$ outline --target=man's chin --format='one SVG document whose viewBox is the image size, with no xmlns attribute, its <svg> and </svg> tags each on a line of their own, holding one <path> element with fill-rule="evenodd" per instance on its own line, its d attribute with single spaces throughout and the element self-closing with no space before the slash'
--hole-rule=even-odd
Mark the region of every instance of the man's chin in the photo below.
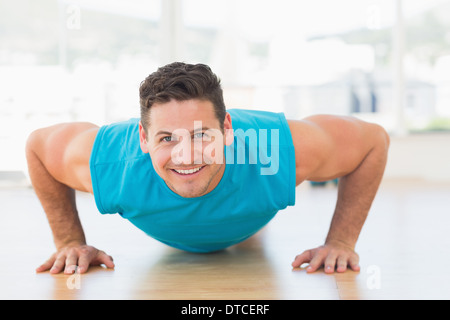
<svg viewBox="0 0 450 320">
<path fill-rule="evenodd" d="M 177 183 L 173 184 L 167 181 L 166 182 L 167 186 L 175 193 L 180 196 L 184 198 L 195 198 L 200 197 L 206 194 L 207 190 L 207 187 L 203 187 L 196 185 L 193 184 L 195 183 L 184 183 L 182 182 L 177 184 Z"/>
<path fill-rule="evenodd" d="M 202 196 L 205 195 L 205 191 L 204 190 L 200 191 L 186 190 L 187 191 L 174 190 L 175 193 L 184 198 L 197 198 Z"/>
</svg>

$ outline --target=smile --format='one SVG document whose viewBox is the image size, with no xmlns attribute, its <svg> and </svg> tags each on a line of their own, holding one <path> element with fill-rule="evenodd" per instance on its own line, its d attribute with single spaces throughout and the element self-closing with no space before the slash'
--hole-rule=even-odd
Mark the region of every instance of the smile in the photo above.
<svg viewBox="0 0 450 320">
<path fill-rule="evenodd" d="M 184 175 L 191 175 L 196 173 L 203 169 L 205 167 L 198 167 L 200 168 L 196 168 L 187 170 L 181 170 L 171 169 L 174 171 L 179 174 Z"/>
</svg>

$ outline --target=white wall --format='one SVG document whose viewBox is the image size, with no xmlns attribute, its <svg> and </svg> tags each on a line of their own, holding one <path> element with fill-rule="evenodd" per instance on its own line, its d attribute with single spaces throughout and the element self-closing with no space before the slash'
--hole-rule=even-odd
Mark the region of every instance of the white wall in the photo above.
<svg viewBox="0 0 450 320">
<path fill-rule="evenodd" d="M 391 146 L 388 163 L 385 174 L 385 178 L 395 178 L 422 179 L 430 181 L 446 181 L 450 182 L 450 133 L 426 133 L 422 134 L 415 134 L 402 137 L 391 137 Z"/>
</svg>

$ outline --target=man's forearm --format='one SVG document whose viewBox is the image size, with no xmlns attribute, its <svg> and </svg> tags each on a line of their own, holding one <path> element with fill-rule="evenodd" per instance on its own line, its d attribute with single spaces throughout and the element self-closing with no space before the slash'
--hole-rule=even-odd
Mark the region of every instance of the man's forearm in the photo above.
<svg viewBox="0 0 450 320">
<path fill-rule="evenodd" d="M 387 136 L 384 141 L 383 136 L 379 142 L 368 154 L 357 169 L 351 173 L 341 178 L 339 183 L 338 198 L 336 208 L 327 238 L 325 243 L 338 242 L 354 249 L 359 236 L 381 182 L 386 165 L 389 142 Z"/>
<path fill-rule="evenodd" d="M 85 236 L 79 219 L 75 201 L 75 191 L 67 186 L 59 182 L 52 177 L 42 162 L 30 146 L 27 149 L 27 158 L 30 177 L 35 191 L 47 216 L 53 235 L 55 245 L 58 250 L 63 247 L 71 243 L 86 244 Z"/>
<path fill-rule="evenodd" d="M 55 245 L 57 250 L 68 245 L 82 245 L 86 244 L 85 235 L 77 212 L 75 201 L 75 190 L 72 189 L 64 185 L 61 185 L 57 197 L 51 200 L 53 195 L 48 194 L 49 203 L 45 201 L 40 197 L 41 201 L 46 213 L 53 235 Z"/>
</svg>

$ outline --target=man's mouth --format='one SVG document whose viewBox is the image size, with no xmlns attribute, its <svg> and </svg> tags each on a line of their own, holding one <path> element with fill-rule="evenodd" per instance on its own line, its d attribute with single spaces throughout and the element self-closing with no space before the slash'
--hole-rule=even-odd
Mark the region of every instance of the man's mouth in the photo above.
<svg viewBox="0 0 450 320">
<path fill-rule="evenodd" d="M 178 169 L 170 169 L 173 171 L 177 173 L 178 174 L 187 176 L 195 174 L 202 170 L 204 167 L 205 166 L 191 169 L 184 170 Z"/>
</svg>

